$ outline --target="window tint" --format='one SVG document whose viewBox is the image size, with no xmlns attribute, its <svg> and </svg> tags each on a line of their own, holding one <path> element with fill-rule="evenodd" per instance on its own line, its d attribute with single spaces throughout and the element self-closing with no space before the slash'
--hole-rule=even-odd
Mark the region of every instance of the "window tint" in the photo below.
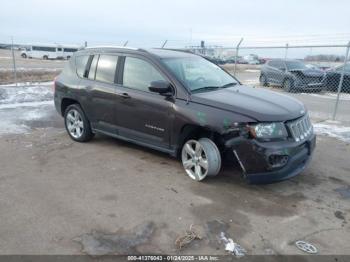
<svg viewBox="0 0 350 262">
<path fill-rule="evenodd" d="M 275 68 L 280 69 L 285 67 L 284 64 L 284 62 L 280 61 L 271 61 L 270 60 L 269 65 Z"/>
<path fill-rule="evenodd" d="M 33 45 L 32 50 L 37 51 L 41 51 L 52 52 L 56 52 L 56 48 L 54 47 L 48 47 L 38 46 L 34 46 Z"/>
<path fill-rule="evenodd" d="M 76 59 L 76 67 L 77 73 L 79 77 L 85 77 L 86 67 L 89 57 L 88 55 L 85 55 L 81 56 L 77 56 Z"/>
<path fill-rule="evenodd" d="M 346 64 L 345 66 L 345 70 L 346 72 L 350 72 L 350 64 Z M 341 72 L 343 71 L 344 66 L 340 66 L 336 68 L 336 71 Z"/>
<path fill-rule="evenodd" d="M 105 55 L 100 55 L 98 62 L 95 79 L 99 81 L 110 83 L 114 83 L 115 74 L 117 65 L 118 57 L 119 56 Z"/>
<path fill-rule="evenodd" d="M 89 79 L 93 80 L 95 79 L 95 75 L 96 71 L 97 63 L 99 57 L 98 55 L 94 55 L 93 59 L 91 63 L 89 71 L 88 76 Z"/>
<path fill-rule="evenodd" d="M 145 91 L 149 91 L 149 86 L 152 81 L 165 80 L 164 78 L 152 65 L 145 61 L 137 58 L 130 57 L 126 57 L 125 62 L 124 68 L 123 83 L 124 86 Z"/>
<path fill-rule="evenodd" d="M 62 51 L 62 48 L 57 48 L 57 51 Z"/>
</svg>

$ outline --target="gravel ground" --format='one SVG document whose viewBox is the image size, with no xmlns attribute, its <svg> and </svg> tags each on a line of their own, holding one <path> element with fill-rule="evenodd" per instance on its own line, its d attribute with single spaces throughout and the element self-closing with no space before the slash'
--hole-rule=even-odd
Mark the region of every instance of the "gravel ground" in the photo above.
<svg viewBox="0 0 350 262">
<path fill-rule="evenodd" d="M 349 242 L 350 238 L 350 184 L 349 171 L 350 148 L 349 143 L 319 135 L 314 157 L 309 167 L 299 176 L 287 181 L 268 185 L 250 185 L 245 182 L 238 167 L 227 160 L 219 176 L 200 182 L 195 182 L 186 177 L 180 163 L 167 155 L 104 136 L 96 136 L 90 143 L 74 143 L 64 131 L 62 118 L 58 116 L 48 95 L 38 99 L 33 89 L 29 87 L 30 95 L 12 100 L 8 95 L 0 107 L 0 117 L 7 126 L 0 133 L 0 254 L 124 254 L 128 253 L 205 254 L 225 254 L 225 247 L 219 237 L 223 233 L 245 248 L 249 254 L 303 254 L 295 247 L 294 242 L 301 239 L 313 243 L 318 249 L 320 254 L 350 254 Z M 196 225 L 202 237 L 181 250 L 176 250 L 175 241 L 192 224 Z"/>
</svg>

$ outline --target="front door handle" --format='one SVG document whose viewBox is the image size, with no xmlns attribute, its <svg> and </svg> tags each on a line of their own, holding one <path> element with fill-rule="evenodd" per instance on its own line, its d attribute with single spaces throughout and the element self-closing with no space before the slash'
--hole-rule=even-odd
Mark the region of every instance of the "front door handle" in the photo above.
<svg viewBox="0 0 350 262">
<path fill-rule="evenodd" d="M 126 99 L 127 98 L 131 98 L 128 93 L 119 93 L 118 96 L 122 96 L 121 97 Z"/>
</svg>

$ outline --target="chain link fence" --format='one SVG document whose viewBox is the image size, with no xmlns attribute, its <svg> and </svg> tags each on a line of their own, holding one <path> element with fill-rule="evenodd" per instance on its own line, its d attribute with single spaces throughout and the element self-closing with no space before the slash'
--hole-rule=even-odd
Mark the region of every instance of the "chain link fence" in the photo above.
<svg viewBox="0 0 350 262">
<path fill-rule="evenodd" d="M 349 45 L 330 45 L 296 46 L 287 45 L 279 46 L 267 46 L 245 47 L 238 44 L 236 48 L 214 48 L 208 47 L 189 48 L 192 52 L 197 53 L 206 57 L 210 60 L 219 65 L 237 77 L 243 84 L 270 89 L 274 91 L 283 93 L 297 98 L 305 103 L 309 109 L 311 114 L 316 121 L 322 121 L 328 119 L 350 121 L 350 79 Z"/>
</svg>

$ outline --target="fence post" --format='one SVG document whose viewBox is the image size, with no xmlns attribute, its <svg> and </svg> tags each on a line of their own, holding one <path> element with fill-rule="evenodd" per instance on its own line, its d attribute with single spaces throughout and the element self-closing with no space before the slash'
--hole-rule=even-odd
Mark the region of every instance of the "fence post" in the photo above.
<svg viewBox="0 0 350 262">
<path fill-rule="evenodd" d="M 123 47 L 126 47 L 128 43 L 128 39 L 123 45 Z"/>
<path fill-rule="evenodd" d="M 169 41 L 167 40 L 166 39 L 161 48 L 163 49 L 167 43 Z"/>
<path fill-rule="evenodd" d="M 347 46 L 345 56 L 342 70 L 339 83 L 337 92 L 337 96 L 334 110 L 332 120 L 335 120 L 338 108 L 339 101 L 340 97 L 340 94 L 342 87 L 344 79 L 345 69 L 347 62 L 349 53 L 350 45 L 350 41 Z"/>
<path fill-rule="evenodd" d="M 287 59 L 288 53 L 289 44 L 287 42 L 285 52 L 285 61 Z"/>
<path fill-rule="evenodd" d="M 238 56 L 239 48 L 243 40 L 243 39 L 242 37 L 236 47 L 235 61 L 234 70 L 234 76 L 236 76 L 236 69 Z"/>
<path fill-rule="evenodd" d="M 11 37 L 11 47 L 12 55 L 13 65 L 14 75 L 15 85 L 18 86 L 17 79 L 16 61 L 15 60 L 14 48 L 13 37 Z"/>
</svg>

